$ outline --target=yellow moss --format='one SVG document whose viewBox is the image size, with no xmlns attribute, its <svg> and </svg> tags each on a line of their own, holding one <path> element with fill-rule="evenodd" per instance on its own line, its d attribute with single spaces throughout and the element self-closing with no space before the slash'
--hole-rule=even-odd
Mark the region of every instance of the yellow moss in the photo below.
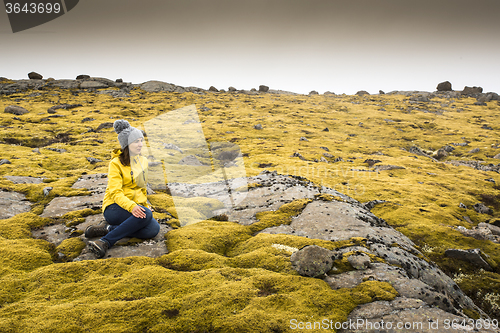
<svg viewBox="0 0 500 333">
<path fill-rule="evenodd" d="M 312 201 L 311 199 L 300 199 L 292 201 L 291 203 L 282 205 L 278 210 L 272 211 L 260 212 L 256 214 L 256 217 L 259 221 L 249 226 L 250 230 L 254 233 L 270 227 L 277 226 L 284 224 L 291 224 L 291 217 L 298 215 L 306 206 L 306 205 Z"/>
<path fill-rule="evenodd" d="M 326 201 L 330 201 L 337 200 L 336 197 L 330 194 L 326 194 L 322 193 L 323 194 L 316 194 L 315 197 L 316 199 Z"/>
<path fill-rule="evenodd" d="M 45 225 L 51 222 L 51 220 L 47 218 L 42 218 L 32 213 L 23 213 L 16 215 L 12 218 L 0 220 L 0 236 L 7 239 L 14 239 L 31 238 L 31 229 L 37 227 Z"/>
<path fill-rule="evenodd" d="M 164 210 L 168 208 L 169 207 L 174 207 L 174 202 L 172 196 L 168 194 L 164 193 L 156 193 L 158 194 L 148 195 L 148 199 L 153 206 Z"/>
<path fill-rule="evenodd" d="M 250 233 L 247 227 L 231 222 L 203 221 L 198 223 L 186 226 L 169 232 L 167 239 L 167 248 L 172 252 L 181 249 L 199 249 L 208 252 L 224 255 L 234 246 L 240 242 L 250 238 Z"/>
<path fill-rule="evenodd" d="M 65 214 L 61 218 L 71 220 L 85 217 L 92 215 L 100 214 L 101 212 L 101 210 L 96 210 L 89 208 L 85 208 L 85 209 L 73 211 Z"/>
<path fill-rule="evenodd" d="M 56 247 L 55 251 L 58 252 L 62 253 L 66 259 L 70 260 L 75 258 L 80 255 L 81 251 L 84 249 L 86 245 L 84 241 L 79 238 L 69 238 L 62 241 L 61 244 Z"/>
<path fill-rule="evenodd" d="M 0 236 L 0 247 L 2 254 L 0 258 L 0 266 L 4 268 L 10 268 L 16 270 L 24 270 L 28 271 L 43 266 L 49 265 L 53 262 L 51 260 L 50 247 L 49 243 L 43 240 L 27 239 L 6 239 Z"/>
<path fill-rule="evenodd" d="M 135 260 L 111 259 L 102 262 L 96 261 L 75 262 L 44 267 L 30 273 L 9 276 L 1 285 L 1 295 L 4 305 L 0 310 L 0 331 L 50 331 L 85 330 L 95 332 L 136 332 L 141 331 L 162 332 L 207 330 L 249 332 L 290 331 L 290 320 L 306 321 L 312 318 L 328 318 L 334 322 L 345 320 L 350 312 L 359 304 L 376 300 L 392 300 L 397 294 L 388 283 L 371 281 L 360 284 L 357 288 L 333 290 L 322 280 L 282 274 L 259 269 L 214 268 L 196 272 L 175 271 L 155 265 L 152 260 Z M 23 301 L 17 301 L 22 293 Z"/>
</svg>

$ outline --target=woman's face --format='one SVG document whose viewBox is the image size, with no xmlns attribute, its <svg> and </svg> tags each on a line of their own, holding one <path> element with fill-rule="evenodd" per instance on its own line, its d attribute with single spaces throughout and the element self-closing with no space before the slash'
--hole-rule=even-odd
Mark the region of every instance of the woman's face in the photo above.
<svg viewBox="0 0 500 333">
<path fill-rule="evenodd" d="M 141 152 L 143 145 L 143 138 L 140 138 L 129 144 L 129 151 L 131 156 L 139 155 Z"/>
</svg>

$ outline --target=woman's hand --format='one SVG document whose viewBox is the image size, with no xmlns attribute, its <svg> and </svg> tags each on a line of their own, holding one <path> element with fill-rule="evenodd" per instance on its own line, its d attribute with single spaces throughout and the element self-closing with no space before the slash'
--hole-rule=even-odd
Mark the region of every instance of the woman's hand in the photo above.
<svg viewBox="0 0 500 333">
<path fill-rule="evenodd" d="M 132 210 L 132 215 L 137 218 L 146 218 L 145 209 L 142 207 L 138 205 L 136 205 Z"/>
</svg>

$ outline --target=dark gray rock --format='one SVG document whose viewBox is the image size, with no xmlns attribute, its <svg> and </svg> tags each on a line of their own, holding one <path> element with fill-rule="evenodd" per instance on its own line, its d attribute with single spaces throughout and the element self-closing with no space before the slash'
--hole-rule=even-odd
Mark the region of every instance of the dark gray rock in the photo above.
<svg viewBox="0 0 500 333">
<path fill-rule="evenodd" d="M 325 128 L 321 131 L 328 132 L 329 132 L 329 128 L 327 127 Z"/>
<path fill-rule="evenodd" d="M 296 152 L 295 152 L 289 157 L 298 157 L 300 159 L 305 161 L 306 160 L 300 153 Z"/>
<path fill-rule="evenodd" d="M 317 91 L 313 90 L 309 92 L 309 95 L 318 95 L 319 93 Z"/>
<path fill-rule="evenodd" d="M 113 123 L 109 122 L 104 122 L 106 123 L 101 123 L 96 129 L 95 131 L 97 132 L 98 131 L 103 130 L 101 129 L 113 128 Z"/>
<path fill-rule="evenodd" d="M 260 124 L 257 124 L 253 126 L 254 128 L 254 129 L 258 130 L 262 130 L 263 128 L 264 127 Z"/>
<path fill-rule="evenodd" d="M 329 271 L 332 269 L 335 258 L 335 254 L 331 251 L 315 245 L 309 245 L 293 253 L 290 259 L 293 267 L 300 275 L 311 277 L 322 277 Z"/>
<path fill-rule="evenodd" d="M 447 146 L 444 146 L 440 149 L 442 149 L 449 153 L 453 151 L 454 150 L 456 149 L 449 145 L 445 145 Z"/>
<path fill-rule="evenodd" d="M 483 89 L 482 87 L 475 87 L 477 86 L 471 87 L 465 86 L 461 93 L 463 95 L 470 96 L 474 97 L 482 93 Z"/>
<path fill-rule="evenodd" d="M 65 149 L 57 148 L 48 147 L 50 148 L 45 148 L 45 149 L 60 153 L 64 153 L 68 150 Z"/>
<path fill-rule="evenodd" d="M 366 209 L 370 211 L 375 207 L 375 205 L 387 202 L 384 200 L 373 200 L 368 202 L 367 202 L 363 204 Z"/>
<path fill-rule="evenodd" d="M 101 160 L 96 158 L 90 157 L 86 157 L 87 160 L 92 164 L 98 163 L 103 161 Z"/>
<path fill-rule="evenodd" d="M 359 91 L 355 94 L 359 96 L 366 95 L 370 95 L 367 91 L 362 90 L 360 91 Z"/>
<path fill-rule="evenodd" d="M 470 154 L 473 154 L 478 152 L 481 150 L 479 148 L 475 148 L 467 152 Z"/>
<path fill-rule="evenodd" d="M 234 87 L 230 86 L 228 89 L 228 91 L 233 92 L 237 91 L 238 90 Z"/>
<path fill-rule="evenodd" d="M 22 107 L 15 105 L 10 105 L 6 107 L 5 108 L 4 112 L 6 113 L 10 113 L 16 115 L 22 115 L 30 112 L 26 109 Z"/>
<path fill-rule="evenodd" d="M 440 83 L 437 85 L 437 91 L 452 91 L 452 85 L 449 81 L 445 81 Z"/>
<path fill-rule="evenodd" d="M 300 137 L 299 141 L 310 141 L 305 137 Z"/>
<path fill-rule="evenodd" d="M 83 75 L 78 75 L 76 78 L 76 80 L 83 80 L 90 79 L 90 76 L 88 75 L 81 74 Z"/>
<path fill-rule="evenodd" d="M 492 272 L 492 268 L 482 256 L 483 255 L 480 249 L 471 249 L 467 250 L 455 249 L 449 249 L 445 251 L 445 256 L 451 258 L 465 261 L 470 263 L 476 266 L 484 269 Z"/>
<path fill-rule="evenodd" d="M 7 159 L 1 159 L 0 161 L 0 165 L 7 164 L 11 164 L 11 162 Z"/>
<path fill-rule="evenodd" d="M 444 149 L 443 148 L 439 149 L 436 153 L 435 158 L 439 160 L 440 160 L 447 157 L 448 156 L 448 152 Z"/>
<path fill-rule="evenodd" d="M 482 214 L 488 214 L 492 215 L 493 213 L 493 211 L 488 207 L 482 203 L 475 203 L 477 204 L 473 205 L 474 210 L 479 213 Z"/>
<path fill-rule="evenodd" d="M 29 79 L 34 80 L 42 80 L 43 78 L 43 76 L 35 72 L 32 72 L 28 73 L 28 75 Z"/>
<path fill-rule="evenodd" d="M 259 88 L 259 92 L 267 92 L 269 91 L 269 87 L 264 85 L 260 85 Z"/>
<path fill-rule="evenodd" d="M 211 88 L 207 89 L 212 92 L 219 92 L 219 91 L 216 87 L 212 86 L 209 87 Z"/>
<path fill-rule="evenodd" d="M 460 208 L 467 209 L 467 206 L 465 204 L 461 203 L 459 205 Z"/>
</svg>

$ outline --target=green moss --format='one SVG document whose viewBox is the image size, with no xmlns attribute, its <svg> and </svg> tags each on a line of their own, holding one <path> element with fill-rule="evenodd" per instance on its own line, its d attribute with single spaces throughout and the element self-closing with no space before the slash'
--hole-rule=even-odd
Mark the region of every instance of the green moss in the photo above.
<svg viewBox="0 0 500 333">
<path fill-rule="evenodd" d="M 61 244 L 56 247 L 55 251 L 63 254 L 65 259 L 70 260 L 75 258 L 80 255 L 81 251 L 85 248 L 86 245 L 84 241 L 79 238 L 69 238 L 62 241 Z"/>
<path fill-rule="evenodd" d="M 203 221 L 198 223 L 194 224 L 178 229 L 169 232 L 167 239 L 167 247 L 170 252 L 182 249 L 199 249 L 208 252 L 224 255 L 233 247 L 240 242 L 245 240 L 251 237 L 247 227 L 231 222 Z"/>
<path fill-rule="evenodd" d="M 31 229 L 37 227 L 43 226 L 51 222 L 51 220 L 47 218 L 42 218 L 32 213 L 23 213 L 16 215 L 12 218 L 0 220 L 0 236 L 7 239 L 16 239 L 31 238 Z"/>
<path fill-rule="evenodd" d="M 325 201 L 330 201 L 337 200 L 334 196 L 330 194 L 326 194 L 322 193 L 323 194 L 317 194 L 315 195 L 315 199 Z M 342 199 L 341 201 L 343 201 Z"/>
<path fill-rule="evenodd" d="M 274 211 L 269 211 L 257 213 L 256 217 L 259 221 L 249 226 L 249 229 L 254 233 L 265 229 L 270 227 L 277 226 L 284 224 L 291 224 L 291 217 L 298 215 L 306 206 L 306 205 L 312 201 L 311 199 L 299 199 L 293 201 L 290 203 L 282 205 L 278 210 Z"/>
<path fill-rule="evenodd" d="M 78 210 L 67 213 L 62 216 L 63 220 L 64 219 L 72 220 L 86 217 L 92 215 L 100 214 L 101 210 L 100 209 L 96 210 L 89 208 L 85 208 L 87 209 Z"/>
<path fill-rule="evenodd" d="M 365 282 L 355 288 L 333 290 L 322 280 L 270 272 L 260 269 L 213 268 L 195 272 L 175 271 L 154 265 L 152 261 L 110 259 L 97 266 L 98 261 L 76 262 L 49 266 L 21 276 L 9 276 L 10 283 L 1 283 L 4 305 L 0 310 L 0 331 L 51 331 L 84 330 L 96 332 L 107 332 L 111 331 L 132 332 L 145 331 L 158 332 L 215 330 L 219 331 L 258 332 L 289 331 L 289 319 L 295 318 L 300 321 L 326 317 L 334 321 L 343 321 L 357 305 L 376 300 L 392 300 L 397 294 L 389 284 L 382 282 Z M 23 294 L 24 302 L 16 302 L 19 293 Z"/>
<path fill-rule="evenodd" d="M 42 240 L 28 239 L 6 239 L 2 237 L 0 239 L 0 247 L 2 254 L 0 258 L 0 265 L 4 270 L 8 269 L 28 271 L 51 264 L 50 246 L 48 242 Z"/>
</svg>

